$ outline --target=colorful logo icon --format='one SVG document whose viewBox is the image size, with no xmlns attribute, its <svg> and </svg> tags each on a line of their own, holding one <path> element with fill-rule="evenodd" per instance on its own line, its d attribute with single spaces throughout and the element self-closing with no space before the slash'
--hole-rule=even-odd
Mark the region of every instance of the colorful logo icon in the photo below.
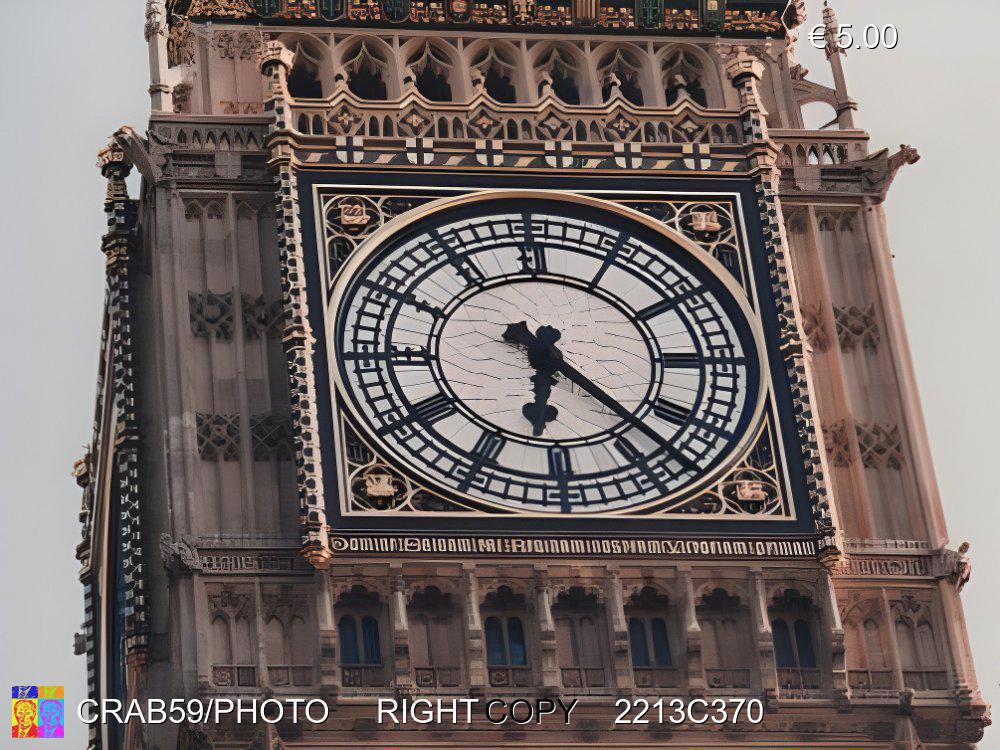
<svg viewBox="0 0 1000 750">
<path fill-rule="evenodd" d="M 64 738 L 64 686 L 12 686 L 12 725 L 11 736 L 16 739 L 31 738 Z"/>
</svg>

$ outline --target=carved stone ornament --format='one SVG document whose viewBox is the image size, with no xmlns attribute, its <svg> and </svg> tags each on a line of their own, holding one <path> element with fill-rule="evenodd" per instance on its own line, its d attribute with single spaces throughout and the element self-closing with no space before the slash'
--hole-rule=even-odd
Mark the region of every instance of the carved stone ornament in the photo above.
<svg viewBox="0 0 1000 750">
<path fill-rule="evenodd" d="M 196 413 L 196 419 L 197 441 L 199 454 L 203 461 L 234 461 L 239 459 L 240 429 L 239 415 L 229 414 Z"/>
<path fill-rule="evenodd" d="M 801 311 L 803 333 L 814 352 L 824 352 L 828 350 L 830 343 L 830 339 L 824 321 L 820 307 L 816 305 L 804 306 Z"/>
<path fill-rule="evenodd" d="M 904 462 L 904 456 L 902 448 L 902 440 L 899 427 L 894 425 L 864 424 L 855 425 L 863 465 L 867 468 L 900 470 Z"/>
<path fill-rule="evenodd" d="M 145 39 L 149 41 L 152 37 L 165 31 L 165 21 L 160 0 L 147 0 L 146 7 Z"/>
<path fill-rule="evenodd" d="M 175 542 L 169 534 L 163 533 L 160 538 L 161 557 L 166 568 L 172 572 L 188 572 L 201 571 L 203 566 L 193 537 L 185 535 L 181 537 Z"/>
<path fill-rule="evenodd" d="M 168 66 L 173 67 L 193 63 L 194 55 L 193 34 L 190 23 L 186 18 L 178 21 L 171 26 L 167 41 Z"/>
<path fill-rule="evenodd" d="M 208 17 L 241 19 L 246 18 L 254 14 L 254 10 L 249 0 L 192 0 L 188 10 L 188 17 Z"/>
<path fill-rule="evenodd" d="M 823 428 L 825 446 L 832 465 L 843 468 L 849 467 L 852 462 L 850 449 L 849 430 L 845 419 L 836 423 Z"/>
<path fill-rule="evenodd" d="M 213 38 L 213 47 L 223 59 L 258 60 L 262 49 L 262 39 L 261 34 L 253 32 L 240 32 L 222 31 L 215 34 Z"/>
<path fill-rule="evenodd" d="M 850 351 L 859 346 L 871 349 L 875 349 L 879 343 L 881 334 L 874 303 L 864 308 L 854 306 L 836 307 L 834 311 L 838 337 L 842 350 Z"/>
<path fill-rule="evenodd" d="M 74 462 L 71 474 L 79 487 L 84 488 L 89 486 L 91 479 L 91 464 L 92 458 L 89 451 L 84 457 Z"/>
</svg>

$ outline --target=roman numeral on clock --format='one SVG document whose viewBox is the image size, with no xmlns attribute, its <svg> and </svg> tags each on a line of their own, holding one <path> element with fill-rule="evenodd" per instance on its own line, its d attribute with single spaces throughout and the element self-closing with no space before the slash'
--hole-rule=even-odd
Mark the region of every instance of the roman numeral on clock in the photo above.
<svg viewBox="0 0 1000 750">
<path fill-rule="evenodd" d="M 444 418 L 454 412 L 456 407 L 455 402 L 442 393 L 439 393 L 413 405 L 413 413 L 418 420 L 427 423 L 434 423 Z"/>
<path fill-rule="evenodd" d="M 666 494 L 668 490 L 662 480 L 651 467 L 643 454 L 640 450 L 624 437 L 619 437 L 614 444 L 617 451 L 629 461 L 634 463 L 639 467 L 654 486 L 661 492 Z"/>
<path fill-rule="evenodd" d="M 571 506 L 568 484 L 573 471 L 570 453 L 563 447 L 549 447 L 548 452 L 549 475 L 558 483 L 557 495 L 563 512 L 570 512 Z"/>
<path fill-rule="evenodd" d="M 472 450 L 471 455 L 473 461 L 459 485 L 459 490 L 465 492 L 470 488 L 484 465 L 490 463 L 494 463 L 506 444 L 506 439 L 494 433 L 483 433 L 477 441 Z"/>
<path fill-rule="evenodd" d="M 666 352 L 662 354 L 662 364 L 665 369 L 697 369 L 701 367 L 702 361 L 697 352 Z"/>
<path fill-rule="evenodd" d="M 691 408 L 664 398 L 658 398 L 653 407 L 653 412 L 660 418 L 668 422 L 677 426 L 682 426 L 689 419 L 691 412 Z"/>
<path fill-rule="evenodd" d="M 667 312 L 691 298 L 703 293 L 704 289 L 701 287 L 695 287 L 653 304 L 637 312 L 637 315 L 644 320 L 648 321 L 662 314 Z"/>
<path fill-rule="evenodd" d="M 547 260 L 544 246 L 540 246 L 535 242 L 532 224 L 532 218 L 530 214 L 523 214 L 524 244 L 521 250 L 521 258 L 522 270 L 526 273 L 544 273 L 547 269 Z"/>
</svg>

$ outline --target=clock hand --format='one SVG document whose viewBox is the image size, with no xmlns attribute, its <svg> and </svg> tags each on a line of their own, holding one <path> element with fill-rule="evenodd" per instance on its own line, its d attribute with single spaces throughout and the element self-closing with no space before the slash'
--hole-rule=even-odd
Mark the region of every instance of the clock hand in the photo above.
<svg viewBox="0 0 1000 750">
<path fill-rule="evenodd" d="M 558 372 L 574 383 L 625 422 L 630 424 L 662 447 L 669 448 L 666 439 L 641 420 L 604 390 L 567 361 L 561 351 L 554 345 L 560 336 L 559 331 L 548 326 L 539 327 L 537 335 L 531 333 L 525 321 L 514 324 L 510 324 L 502 334 L 505 341 L 527 347 L 529 356 L 529 362 L 539 373 Z M 682 454 L 672 451 L 683 464 L 688 460 Z M 532 377 L 533 383 L 538 375 Z"/>
<path fill-rule="evenodd" d="M 543 435 L 546 424 L 557 419 L 558 409 L 548 403 L 552 387 L 556 382 L 555 375 L 557 363 L 551 356 L 546 341 L 557 341 L 561 334 L 558 330 L 551 328 L 539 330 L 544 340 L 529 332 L 525 321 L 508 327 L 502 336 L 506 341 L 524 346 L 528 349 L 529 362 L 536 372 L 531 378 L 535 397 L 533 402 L 526 404 L 522 407 L 522 415 L 533 425 L 533 435 L 539 437 Z"/>
</svg>

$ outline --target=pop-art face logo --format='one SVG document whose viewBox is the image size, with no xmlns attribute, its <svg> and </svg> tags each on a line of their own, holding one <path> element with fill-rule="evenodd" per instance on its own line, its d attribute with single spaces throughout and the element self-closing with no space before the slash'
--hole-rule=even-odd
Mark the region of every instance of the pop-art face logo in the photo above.
<svg viewBox="0 0 1000 750">
<path fill-rule="evenodd" d="M 64 738 L 64 686 L 30 686 L 12 686 L 12 724 L 11 735 L 13 739 L 36 738 Z"/>
</svg>

